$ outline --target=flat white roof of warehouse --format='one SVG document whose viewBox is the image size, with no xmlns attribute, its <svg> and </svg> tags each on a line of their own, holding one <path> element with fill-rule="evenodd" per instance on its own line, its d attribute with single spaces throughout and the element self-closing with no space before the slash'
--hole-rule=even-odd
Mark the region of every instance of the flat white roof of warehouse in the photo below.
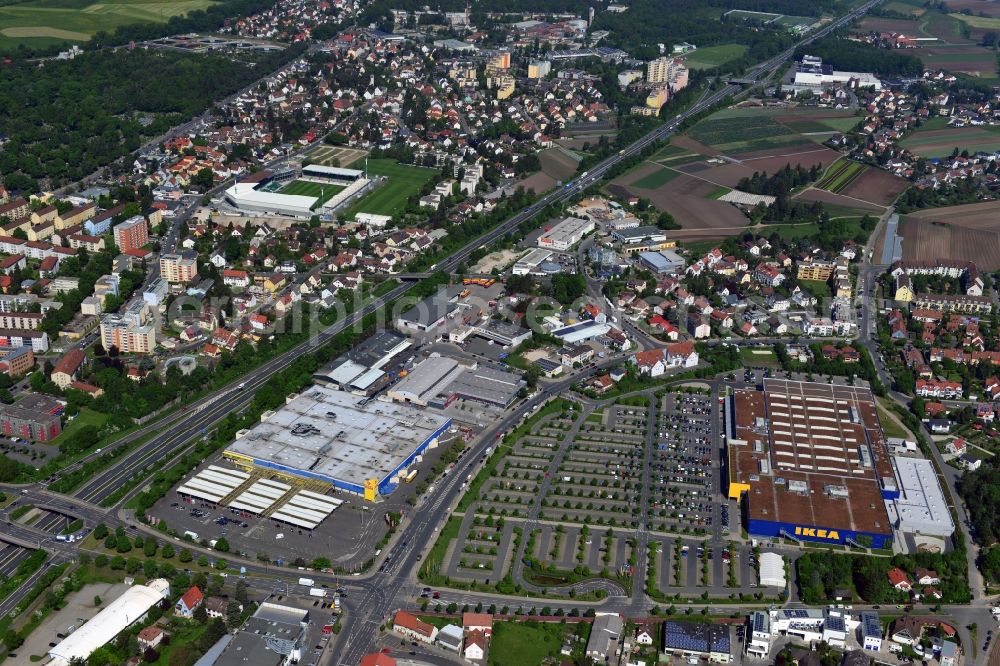
<svg viewBox="0 0 1000 666">
<path fill-rule="evenodd" d="M 156 579 L 145 585 L 135 585 L 129 588 L 120 596 L 107 605 L 103 610 L 49 650 L 49 654 L 52 658 L 51 664 L 58 666 L 66 666 L 75 657 L 86 659 L 96 650 L 108 643 L 162 600 L 169 596 L 169 583 L 164 579 Z"/>
<path fill-rule="evenodd" d="M 365 480 L 375 478 L 381 481 L 438 431 L 450 423 L 449 417 L 403 404 L 371 400 L 349 393 L 317 386 L 296 397 L 279 410 L 245 433 L 228 447 L 227 451 L 297 471 L 314 474 L 362 486 Z"/>
</svg>

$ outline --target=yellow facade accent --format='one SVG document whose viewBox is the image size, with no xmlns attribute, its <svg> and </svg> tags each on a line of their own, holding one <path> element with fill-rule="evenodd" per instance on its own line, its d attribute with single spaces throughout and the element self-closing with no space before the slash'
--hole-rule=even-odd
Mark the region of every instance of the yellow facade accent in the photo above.
<svg viewBox="0 0 1000 666">
<path fill-rule="evenodd" d="M 750 488 L 750 485 L 746 483 L 738 483 L 730 481 L 728 491 L 728 498 L 739 501 L 743 493 L 749 492 Z"/>
<path fill-rule="evenodd" d="M 366 501 L 375 501 L 378 490 L 378 479 L 367 479 L 364 484 L 364 497 Z"/>
</svg>

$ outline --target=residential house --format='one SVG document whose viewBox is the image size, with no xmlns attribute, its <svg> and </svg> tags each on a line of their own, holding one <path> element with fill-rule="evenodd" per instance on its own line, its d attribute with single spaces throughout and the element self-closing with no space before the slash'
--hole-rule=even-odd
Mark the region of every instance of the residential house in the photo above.
<svg viewBox="0 0 1000 666">
<path fill-rule="evenodd" d="M 908 592 L 912 590 L 912 585 L 906 572 L 896 566 L 887 572 L 887 574 L 890 584 L 896 589 L 901 591 Z"/>
<path fill-rule="evenodd" d="M 465 645 L 463 651 L 463 657 L 468 660 L 474 661 L 478 661 L 485 658 L 486 644 L 486 635 L 481 631 L 475 630 L 467 633 L 465 639 Z"/>
<path fill-rule="evenodd" d="M 202 605 L 204 598 L 202 593 L 198 587 L 192 585 L 178 601 L 175 605 L 174 614 L 181 617 L 191 619 L 193 616 L 195 609 Z"/>
<path fill-rule="evenodd" d="M 155 649 L 164 641 L 166 634 L 162 628 L 152 625 L 144 628 L 138 633 L 137 638 L 138 643 L 142 649 Z"/>
<path fill-rule="evenodd" d="M 433 642 L 437 634 L 437 628 L 430 624 L 420 620 L 410 613 L 403 611 L 398 611 L 394 617 L 393 624 L 393 631 L 409 639 L 422 641 L 429 644 Z"/>
</svg>

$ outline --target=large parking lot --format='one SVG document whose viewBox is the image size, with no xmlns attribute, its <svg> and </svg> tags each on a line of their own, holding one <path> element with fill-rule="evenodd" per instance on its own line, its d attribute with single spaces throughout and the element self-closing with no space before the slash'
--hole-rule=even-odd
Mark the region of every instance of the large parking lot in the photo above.
<svg viewBox="0 0 1000 666">
<path fill-rule="evenodd" d="M 491 583 L 507 576 L 523 543 L 524 580 L 545 587 L 600 574 L 619 582 L 627 579 L 628 565 L 645 556 L 649 573 L 645 582 L 653 596 L 690 598 L 708 592 L 716 596 L 752 595 L 757 592 L 749 556 L 751 548 L 728 530 L 729 503 L 721 494 L 719 400 L 705 389 L 688 387 L 597 403 L 555 402 L 531 419 L 521 433 L 504 441 L 450 522 L 438 551 L 444 560 L 433 564 L 433 573 L 461 582 Z M 647 553 L 634 553 L 639 535 L 646 532 Z M 649 507 L 643 523 L 643 500 Z"/>
<path fill-rule="evenodd" d="M 641 477 L 644 445 L 646 434 L 647 408 L 639 406 L 614 405 L 601 410 L 596 410 L 587 415 L 566 447 L 552 483 L 542 501 L 542 519 L 602 526 L 635 528 L 638 524 L 640 485 L 635 481 Z"/>
<path fill-rule="evenodd" d="M 716 428 L 717 418 L 712 396 L 698 393 L 668 392 L 661 398 L 657 428 L 656 449 L 652 456 L 650 482 L 650 526 L 653 531 L 701 535 L 707 534 L 722 519 L 718 491 L 720 445 Z M 722 525 L 724 532 L 729 530 L 727 525 Z"/>
<path fill-rule="evenodd" d="M 387 514 L 406 514 L 411 508 L 406 499 L 415 493 L 416 483 L 403 483 L 383 501 L 373 504 L 351 494 L 327 492 L 329 496 L 344 502 L 312 530 L 301 528 L 260 515 L 212 502 L 184 497 L 175 491 L 170 492 L 154 506 L 150 513 L 155 521 L 163 520 L 180 538 L 187 532 L 197 533 L 197 541 L 210 541 L 225 538 L 232 552 L 243 552 L 247 557 L 307 565 L 320 557 L 329 559 L 333 566 L 353 571 L 359 569 L 372 556 L 379 542 L 388 530 Z M 417 478 L 421 480 L 447 447 L 440 446 L 425 453 Z M 206 462 L 183 479 L 182 483 L 210 465 L 226 468 L 233 467 L 230 463 L 218 457 Z"/>
</svg>

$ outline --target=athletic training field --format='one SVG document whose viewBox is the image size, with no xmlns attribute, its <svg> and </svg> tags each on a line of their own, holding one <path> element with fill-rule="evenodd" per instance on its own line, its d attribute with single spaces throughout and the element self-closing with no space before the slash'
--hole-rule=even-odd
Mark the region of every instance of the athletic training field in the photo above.
<svg viewBox="0 0 1000 666">
<path fill-rule="evenodd" d="M 174 16 L 184 15 L 195 10 L 202 10 L 213 4 L 213 0 L 113 0 L 102 2 L 91 0 L 30 0 L 17 4 L 0 6 L 0 47 L 14 47 L 20 44 L 31 46 L 45 46 L 67 42 L 85 42 L 100 30 L 111 32 L 121 25 L 150 22 L 164 23 Z"/>
<path fill-rule="evenodd" d="M 409 197 L 420 193 L 422 187 L 439 172 L 433 169 L 398 163 L 390 159 L 369 159 L 368 164 L 369 177 L 386 176 L 387 180 L 376 186 L 376 189 L 356 202 L 343 213 L 343 218 L 351 219 L 359 212 L 395 216 L 403 213 Z M 355 164 L 353 168 L 363 168 L 363 166 Z"/>
<path fill-rule="evenodd" d="M 281 194 L 311 196 L 316 197 L 318 201 L 315 207 L 320 207 L 336 194 L 344 189 L 344 187 L 332 184 L 323 184 L 309 181 L 295 180 L 284 187 L 280 190 Z"/>
</svg>

